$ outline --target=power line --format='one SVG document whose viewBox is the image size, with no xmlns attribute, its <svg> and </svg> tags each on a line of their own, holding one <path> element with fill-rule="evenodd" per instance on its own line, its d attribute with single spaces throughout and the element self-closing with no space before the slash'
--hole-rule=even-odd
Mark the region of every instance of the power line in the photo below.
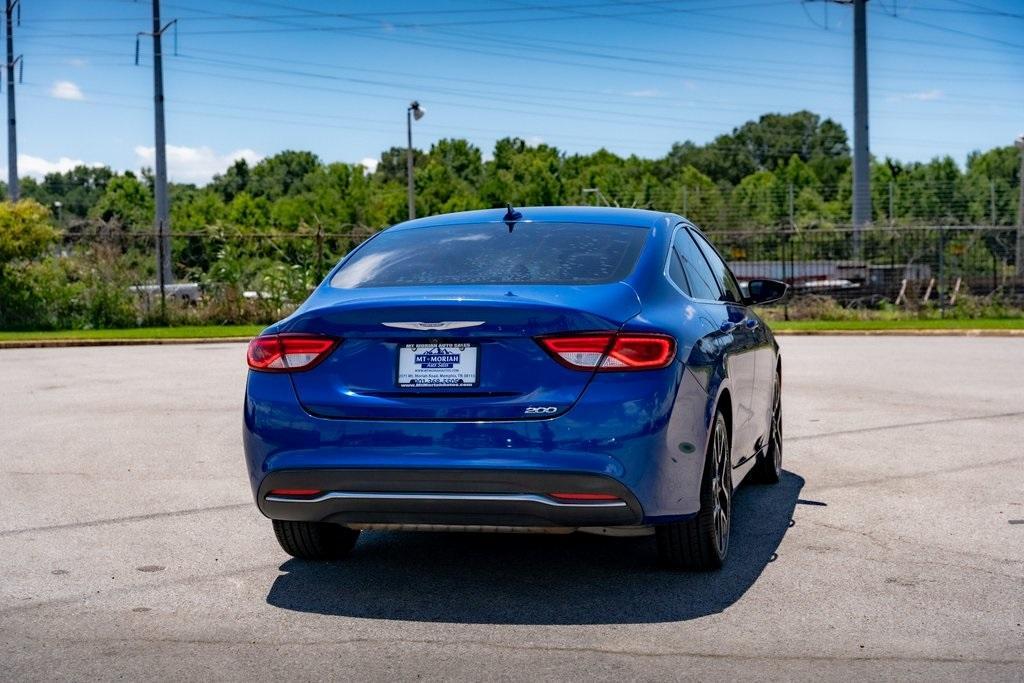
<svg viewBox="0 0 1024 683">
<path fill-rule="evenodd" d="M 939 25 L 910 18 L 908 16 L 885 12 L 873 12 L 892 19 L 956 35 L 959 35 L 999 45 L 1008 46 L 1018 50 L 1024 50 L 1024 44 L 1011 42 L 958 29 Z"/>
</svg>

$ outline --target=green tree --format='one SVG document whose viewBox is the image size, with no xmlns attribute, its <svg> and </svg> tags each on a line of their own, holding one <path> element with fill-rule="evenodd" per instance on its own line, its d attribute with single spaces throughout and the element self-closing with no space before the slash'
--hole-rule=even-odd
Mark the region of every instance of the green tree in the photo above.
<svg viewBox="0 0 1024 683">
<path fill-rule="evenodd" d="M 711 179 L 690 164 L 683 168 L 679 178 L 679 185 L 676 195 L 676 205 L 680 207 L 683 214 L 697 225 L 710 229 L 725 227 L 726 220 L 724 199 L 720 190 Z"/>
<path fill-rule="evenodd" d="M 311 152 L 287 150 L 262 160 L 253 167 L 245 190 L 256 197 L 264 197 L 271 201 L 283 197 L 301 193 L 308 187 L 306 180 L 307 176 L 315 171 L 321 164 L 319 158 Z"/>
<path fill-rule="evenodd" d="M 33 259 L 44 253 L 57 239 L 60 233 L 50 224 L 50 212 L 35 200 L 27 199 L 14 203 L 8 201 L 0 203 L 0 270 L 8 263 L 17 259 Z"/>
<path fill-rule="evenodd" d="M 967 203 L 965 219 L 971 223 L 980 224 L 1013 225 L 1016 219 L 1020 170 L 1019 151 L 1013 146 L 1004 146 L 991 149 L 985 152 L 972 152 L 968 157 L 963 182 L 963 190 Z"/>
<path fill-rule="evenodd" d="M 763 227 L 781 224 L 784 213 L 782 208 L 785 189 L 774 174 L 768 171 L 760 171 L 743 178 L 732 194 L 732 207 L 734 211 L 732 222 L 739 227 Z"/>
<path fill-rule="evenodd" d="M 382 153 L 373 175 L 379 181 L 383 183 L 397 183 L 405 187 L 407 180 L 407 147 L 392 147 Z M 426 153 L 419 149 L 413 148 L 414 167 L 419 168 L 423 164 Z"/>
<path fill-rule="evenodd" d="M 85 218 L 104 193 L 107 185 L 116 174 L 108 166 L 92 167 L 80 165 L 67 172 L 46 174 L 40 183 L 28 177 L 22 182 L 22 197 L 35 199 L 44 206 L 53 207 L 55 202 L 61 201 L 61 211 L 65 217 Z"/>
<path fill-rule="evenodd" d="M 521 206 L 540 205 L 555 205 L 563 203 L 561 168 L 561 157 L 557 149 L 545 144 L 530 146 L 521 138 L 504 138 L 496 142 L 493 161 L 487 164 L 485 178 L 479 194 L 485 206 L 499 207 L 508 202 Z"/>
<path fill-rule="evenodd" d="M 435 144 L 415 172 L 417 213 L 426 215 L 487 207 L 476 194 L 484 175 L 481 151 L 465 140 L 443 139 Z"/>
<path fill-rule="evenodd" d="M 115 220 L 129 229 L 140 231 L 153 229 L 154 213 L 152 192 L 129 171 L 124 174 L 113 178 L 107 184 L 102 195 L 90 211 L 90 217 L 109 222 Z"/>
<path fill-rule="evenodd" d="M 224 202 L 229 202 L 240 193 L 252 190 L 249 186 L 251 173 L 248 163 L 245 159 L 238 159 L 221 175 L 215 175 L 207 187 L 221 197 Z"/>
</svg>

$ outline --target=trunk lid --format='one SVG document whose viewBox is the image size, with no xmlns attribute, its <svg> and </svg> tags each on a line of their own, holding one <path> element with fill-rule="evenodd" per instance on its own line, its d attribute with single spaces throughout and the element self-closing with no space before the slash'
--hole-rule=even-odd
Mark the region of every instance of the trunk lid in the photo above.
<svg viewBox="0 0 1024 683">
<path fill-rule="evenodd" d="M 278 328 L 278 332 L 309 332 L 331 335 L 344 340 L 330 356 L 311 370 L 291 374 L 297 397 L 308 412 L 322 417 L 357 419 L 464 420 L 527 419 L 553 417 L 569 409 L 580 396 L 594 373 L 562 367 L 537 344 L 534 337 L 550 334 L 620 329 L 621 324 L 641 311 L 635 292 L 624 283 L 572 287 L 561 285 L 398 287 L 348 290 L 324 288 Z"/>
</svg>

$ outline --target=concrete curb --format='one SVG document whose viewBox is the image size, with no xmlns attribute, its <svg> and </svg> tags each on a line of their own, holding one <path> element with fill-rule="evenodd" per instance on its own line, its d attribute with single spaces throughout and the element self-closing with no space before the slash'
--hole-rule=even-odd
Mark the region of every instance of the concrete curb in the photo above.
<svg viewBox="0 0 1024 683">
<path fill-rule="evenodd" d="M 165 345 L 235 343 L 248 343 L 252 337 L 233 336 L 233 337 L 144 339 L 62 339 L 40 340 L 18 340 L 0 341 L 0 349 L 87 347 Z M 778 336 L 945 336 L 968 337 L 1024 337 L 1024 329 L 886 329 L 882 330 L 778 330 L 773 332 Z"/>
</svg>

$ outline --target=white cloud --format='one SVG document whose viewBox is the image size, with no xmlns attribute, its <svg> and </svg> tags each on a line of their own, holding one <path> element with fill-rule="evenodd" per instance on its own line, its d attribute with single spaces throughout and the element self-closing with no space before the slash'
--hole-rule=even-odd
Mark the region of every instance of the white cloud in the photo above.
<svg viewBox="0 0 1024 683">
<path fill-rule="evenodd" d="M 80 68 L 84 67 L 88 65 L 87 59 L 75 57 L 77 58 L 72 58 L 66 61 L 68 64 L 75 67 Z"/>
<path fill-rule="evenodd" d="M 374 173 L 376 170 L 379 163 L 379 159 L 371 157 L 367 157 L 362 159 L 359 163 L 365 168 L 367 173 Z"/>
<path fill-rule="evenodd" d="M 194 147 L 167 145 L 168 177 L 174 181 L 204 184 L 210 181 L 213 175 L 224 173 L 230 165 L 240 158 L 252 165 L 264 157 L 252 149 L 244 148 L 220 155 L 208 146 Z M 155 148 L 139 145 L 133 148 L 140 165 L 152 167 L 155 163 Z"/>
<path fill-rule="evenodd" d="M 50 95 L 55 98 L 59 99 L 80 101 L 86 99 L 78 85 L 70 81 L 63 80 L 55 82 L 50 90 Z"/>
<path fill-rule="evenodd" d="M 81 165 L 94 166 L 103 166 L 101 162 L 93 162 L 87 163 L 80 159 L 72 159 L 68 157 L 61 157 L 54 161 L 26 154 L 18 154 L 18 173 L 19 177 L 32 176 L 40 179 L 48 173 L 65 172 Z M 5 163 L 0 170 L 0 179 L 7 181 L 7 168 Z"/>
<path fill-rule="evenodd" d="M 544 139 L 540 136 L 535 135 L 533 136 L 528 136 L 525 140 L 527 146 L 532 147 L 536 147 L 541 145 L 545 143 Z"/>
<path fill-rule="evenodd" d="M 629 97 L 640 98 L 647 98 L 658 97 L 662 94 L 658 89 L 648 89 L 634 90 L 626 93 Z"/>
</svg>

